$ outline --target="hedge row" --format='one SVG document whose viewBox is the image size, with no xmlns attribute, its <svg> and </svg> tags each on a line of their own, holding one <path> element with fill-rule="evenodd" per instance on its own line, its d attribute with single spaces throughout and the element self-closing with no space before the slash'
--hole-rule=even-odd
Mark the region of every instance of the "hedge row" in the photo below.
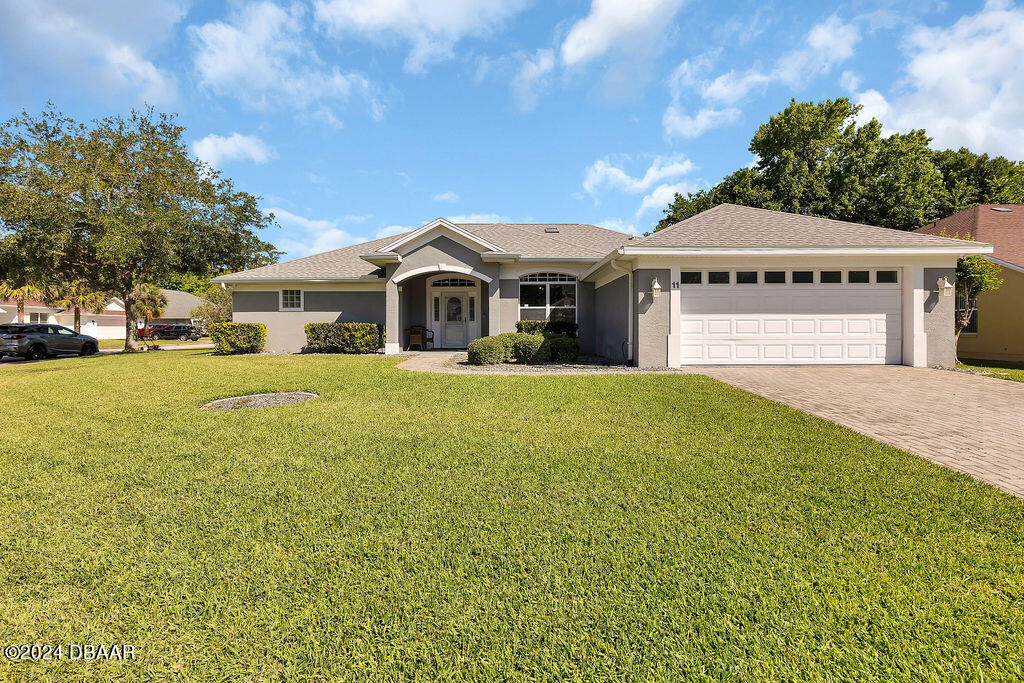
<svg viewBox="0 0 1024 683">
<path fill-rule="evenodd" d="M 309 323 L 304 326 L 307 339 L 306 350 L 319 353 L 375 353 L 384 346 L 384 326 L 373 323 L 342 322 L 332 323 Z"/>
<path fill-rule="evenodd" d="M 539 320 L 519 320 L 516 324 L 517 332 L 529 334 L 555 334 L 568 336 L 573 338 L 577 337 L 578 327 L 577 322 L 553 320 L 555 321 Z"/>
<path fill-rule="evenodd" d="M 213 323 L 208 327 L 208 332 L 218 352 L 226 355 L 259 353 L 264 349 L 267 333 L 267 326 L 261 323 Z"/>
<path fill-rule="evenodd" d="M 467 348 L 469 363 L 476 365 L 483 365 L 513 362 L 521 364 L 539 364 L 552 361 L 559 362 L 572 362 L 579 356 L 579 343 L 575 338 L 560 334 L 503 333 L 495 336 L 481 338 L 470 342 Z"/>
</svg>

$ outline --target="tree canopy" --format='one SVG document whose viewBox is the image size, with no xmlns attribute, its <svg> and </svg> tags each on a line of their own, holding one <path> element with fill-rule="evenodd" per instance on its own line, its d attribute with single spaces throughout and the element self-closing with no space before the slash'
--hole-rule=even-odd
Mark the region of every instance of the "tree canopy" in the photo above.
<svg viewBox="0 0 1024 683">
<path fill-rule="evenodd" d="M 273 223 L 273 217 L 260 212 L 257 198 L 239 190 L 218 171 L 191 156 L 174 116 L 148 110 L 131 112 L 127 117 L 111 116 L 83 125 L 49 108 L 36 117 L 25 113 L 0 125 L 0 267 L 16 270 L 18 279 L 80 281 L 93 290 L 114 292 L 126 306 L 126 351 L 136 348 L 136 306 L 143 284 L 181 273 L 207 277 L 213 272 L 235 271 L 275 262 L 281 253 L 254 232 Z"/>
<path fill-rule="evenodd" d="M 791 101 L 787 108 L 759 127 L 748 148 L 758 156 L 754 167 L 737 170 L 710 189 L 676 196 L 655 229 L 661 229 L 721 203 L 732 203 L 909 230 L 980 203 L 1024 203 L 1024 163 L 975 154 L 966 149 L 935 151 L 929 147 L 930 140 L 923 129 L 883 136 L 881 124 L 875 119 L 859 124 L 856 119 L 861 107 L 844 98 L 816 103 Z"/>
</svg>

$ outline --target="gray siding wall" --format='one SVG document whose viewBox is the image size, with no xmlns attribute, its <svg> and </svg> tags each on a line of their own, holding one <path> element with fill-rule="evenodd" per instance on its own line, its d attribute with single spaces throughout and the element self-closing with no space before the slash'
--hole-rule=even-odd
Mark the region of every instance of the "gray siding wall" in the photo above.
<svg viewBox="0 0 1024 683">
<path fill-rule="evenodd" d="M 615 361 L 624 361 L 623 355 L 624 343 L 628 338 L 628 301 L 629 293 L 627 276 L 624 275 L 594 290 L 594 352 Z"/>
<path fill-rule="evenodd" d="M 670 284 L 670 269 L 639 269 L 634 272 L 634 290 L 633 294 L 635 303 L 634 338 L 636 346 L 635 357 L 636 365 L 640 367 L 666 367 L 668 363 L 668 338 L 670 326 L 670 295 L 668 291 Z M 663 289 L 661 294 L 655 299 L 650 293 L 651 285 L 656 277 Z"/>
<path fill-rule="evenodd" d="M 354 291 L 308 290 L 303 291 L 304 311 L 279 311 L 279 291 L 235 291 L 233 297 L 233 322 L 256 322 L 266 324 L 268 329 L 266 351 L 273 353 L 298 353 L 306 344 L 304 325 L 309 322 L 361 322 L 384 323 L 385 313 L 385 297 L 383 291 Z"/>
<path fill-rule="evenodd" d="M 955 339 L 954 328 L 955 296 L 942 296 L 936 285 L 939 277 L 945 277 L 952 283 L 955 278 L 955 268 L 924 268 L 925 286 L 928 292 L 924 305 L 924 330 L 927 336 L 927 364 L 932 367 L 955 367 Z"/>
<path fill-rule="evenodd" d="M 590 282 L 577 282 L 577 309 L 578 339 L 582 353 L 591 354 L 596 352 L 595 315 L 595 301 L 594 284 Z"/>
<path fill-rule="evenodd" d="M 504 279 L 500 280 L 499 296 L 500 296 L 500 311 L 499 332 L 514 332 L 516 323 L 519 318 L 519 280 L 517 279 Z"/>
</svg>

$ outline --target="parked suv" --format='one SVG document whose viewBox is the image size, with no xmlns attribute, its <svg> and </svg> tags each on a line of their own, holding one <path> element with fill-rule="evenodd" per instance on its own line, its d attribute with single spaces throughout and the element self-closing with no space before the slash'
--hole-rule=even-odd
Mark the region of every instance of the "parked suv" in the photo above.
<svg viewBox="0 0 1024 683">
<path fill-rule="evenodd" d="M 99 347 L 97 339 L 87 335 L 77 334 L 72 330 L 59 325 L 49 324 L 21 324 L 9 323 L 0 325 L 0 356 L 19 356 L 29 360 L 38 360 L 45 357 L 66 354 L 91 355 L 96 353 Z"/>
<path fill-rule="evenodd" d="M 151 331 L 151 337 L 155 339 L 178 339 L 183 341 L 188 340 L 196 341 L 203 335 L 202 331 L 192 325 L 169 324 L 171 325 L 165 325 Z"/>
</svg>

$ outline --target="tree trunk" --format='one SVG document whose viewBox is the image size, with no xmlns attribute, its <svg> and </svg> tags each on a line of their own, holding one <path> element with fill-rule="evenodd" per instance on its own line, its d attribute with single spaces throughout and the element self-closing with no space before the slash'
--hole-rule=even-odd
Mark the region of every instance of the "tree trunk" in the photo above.
<svg viewBox="0 0 1024 683">
<path fill-rule="evenodd" d="M 23 323 L 25 322 L 24 318 L 24 314 L 25 306 L 24 302 L 17 302 L 17 313 L 18 323 Z"/>
<path fill-rule="evenodd" d="M 958 344 L 962 329 L 958 325 L 955 330 L 954 343 L 954 367 L 959 364 L 958 349 Z"/>
<path fill-rule="evenodd" d="M 133 352 L 138 351 L 137 320 L 136 303 L 133 293 L 124 296 L 122 300 L 125 308 L 126 328 L 126 334 L 124 352 Z"/>
<path fill-rule="evenodd" d="M 77 304 L 74 308 L 74 331 L 77 335 L 81 333 L 81 308 Z"/>
</svg>

